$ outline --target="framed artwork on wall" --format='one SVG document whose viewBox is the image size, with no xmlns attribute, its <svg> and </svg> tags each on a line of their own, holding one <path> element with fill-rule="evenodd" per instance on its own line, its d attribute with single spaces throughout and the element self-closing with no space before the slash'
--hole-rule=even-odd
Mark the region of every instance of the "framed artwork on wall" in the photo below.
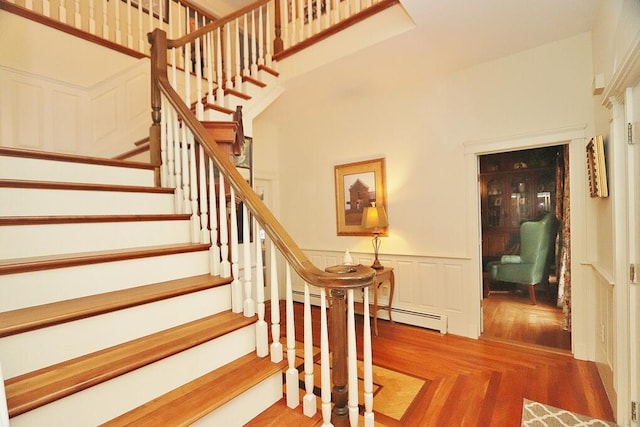
<svg viewBox="0 0 640 427">
<path fill-rule="evenodd" d="M 594 136 L 587 145 L 586 150 L 587 169 L 590 195 L 592 197 L 608 197 L 608 188 L 604 145 L 602 136 Z"/>
<path fill-rule="evenodd" d="M 386 193 L 385 158 L 370 160 L 334 166 L 336 207 L 337 235 L 341 236 L 352 235 L 371 235 L 371 231 L 362 227 L 362 219 L 364 208 L 371 206 L 382 206 L 386 209 Z M 388 236 L 388 230 L 386 226 L 379 235 Z"/>
</svg>

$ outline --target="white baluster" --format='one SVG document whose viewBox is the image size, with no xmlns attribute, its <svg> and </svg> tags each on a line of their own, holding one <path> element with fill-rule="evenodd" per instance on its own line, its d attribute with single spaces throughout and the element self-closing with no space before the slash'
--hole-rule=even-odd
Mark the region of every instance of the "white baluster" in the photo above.
<svg viewBox="0 0 640 427">
<path fill-rule="evenodd" d="M 266 7 L 266 22 L 267 22 L 265 34 L 264 39 L 260 41 L 260 46 L 266 46 L 266 51 L 264 55 L 264 65 L 265 65 L 271 68 L 272 66 L 272 44 L 273 36 L 271 31 L 274 26 L 272 15 L 273 16 L 271 7 Z M 270 42 L 265 43 L 264 40 L 268 40 Z M 260 19 L 260 23 L 262 26 L 262 19 Z M 261 33 L 262 36 L 262 30 Z"/>
<path fill-rule="evenodd" d="M 258 34 L 256 29 L 256 25 L 255 10 L 252 10 L 251 13 L 251 49 L 247 52 L 247 56 L 251 54 L 250 68 L 250 72 L 251 76 L 257 79 L 258 77 L 258 63 L 257 59 L 258 47 Z"/>
<path fill-rule="evenodd" d="M 347 319 L 348 375 L 348 402 L 350 426 L 357 427 L 358 423 L 358 385 L 357 362 L 356 337 L 355 330 L 354 293 L 354 290 L 350 288 L 347 292 L 347 299 L 348 307 L 347 312 L 348 316 Z"/>
<path fill-rule="evenodd" d="M 50 1 L 48 0 L 43 0 L 42 7 L 42 14 L 47 17 L 51 17 L 50 6 Z M 27 3 L 25 3 L 25 7 L 28 9 L 30 9 L 30 8 Z"/>
<path fill-rule="evenodd" d="M 240 23 L 239 18 L 236 18 L 235 23 L 235 31 L 234 35 L 235 47 L 234 52 L 235 58 L 234 65 L 235 63 L 234 72 L 234 88 L 239 91 L 242 91 L 242 83 L 241 60 L 241 54 L 240 50 L 241 42 Z"/>
<path fill-rule="evenodd" d="M 215 171 L 214 164 L 211 158 L 208 159 L 209 179 L 209 199 L 210 207 L 209 212 L 211 213 L 210 218 L 210 240 L 211 244 L 210 251 L 210 267 L 211 275 L 219 276 L 221 274 L 220 261 L 220 248 L 218 242 L 218 232 L 217 209 L 215 186 Z"/>
<path fill-rule="evenodd" d="M 145 52 L 145 41 L 143 25 L 143 16 L 142 7 L 138 7 L 137 10 L 138 33 L 138 50 L 141 52 Z M 173 35 L 169 33 L 169 38 L 172 39 Z M 176 62 L 172 61 L 172 65 Z"/>
<path fill-rule="evenodd" d="M 244 55 L 242 59 L 242 75 L 246 76 L 250 75 L 249 64 L 250 59 L 248 54 L 249 50 L 249 42 L 248 19 L 248 14 L 243 14 L 243 26 L 244 30 L 242 34 L 242 43 Z"/>
<path fill-rule="evenodd" d="M 286 326 L 287 352 L 288 368 L 286 372 L 286 392 L 287 406 L 290 408 L 296 408 L 299 404 L 298 381 L 298 372 L 295 366 L 295 347 L 296 343 L 295 338 L 295 327 L 293 303 L 290 266 L 286 262 Z"/>
<path fill-rule="evenodd" d="M 202 146 L 199 146 L 199 165 L 200 165 L 198 173 L 199 181 L 199 196 L 200 218 L 200 224 L 201 236 L 200 241 L 203 243 L 211 243 L 209 224 L 209 213 L 207 199 L 207 163 L 208 157 L 205 156 Z"/>
<path fill-rule="evenodd" d="M 321 361 L 321 394 L 323 427 L 332 426 L 331 421 L 331 390 L 330 371 L 329 352 L 328 329 L 327 323 L 326 290 L 321 287 L 320 294 L 321 304 L 320 323 L 320 339 Z"/>
<path fill-rule="evenodd" d="M 2 367 L 0 363 L 0 427 L 10 427 L 9 423 L 9 419 L 7 403 L 6 396 L 4 381 L 4 377 L 2 371 Z"/>
<path fill-rule="evenodd" d="M 182 13 L 184 9 L 186 15 L 186 9 L 181 7 L 178 10 L 178 16 L 177 23 L 178 27 L 177 32 L 177 36 L 179 37 L 186 34 L 186 30 L 183 31 L 183 18 Z M 182 48 L 182 55 L 179 56 L 179 60 L 180 62 L 179 66 L 186 70 L 185 64 L 186 64 L 184 57 L 185 52 L 186 48 Z"/>
<path fill-rule="evenodd" d="M 312 33 L 316 34 L 320 32 L 321 28 L 321 24 L 323 16 L 322 8 L 322 4 L 325 0 L 315 0 L 316 6 L 316 16 L 314 21 L 314 25 L 315 31 Z"/>
<path fill-rule="evenodd" d="M 181 166 L 182 198 L 182 209 L 181 213 L 191 214 L 191 205 L 189 199 L 190 195 L 188 161 L 189 157 L 188 150 L 187 131 L 185 126 L 181 123 L 181 138 L 180 142 L 181 152 L 180 156 L 181 158 Z"/>
<path fill-rule="evenodd" d="M 214 88 L 213 86 L 214 82 L 213 77 L 213 32 L 209 31 L 206 35 L 205 40 L 206 40 L 205 47 L 206 69 L 207 74 L 206 78 L 207 80 L 207 104 L 214 104 L 215 98 L 213 92 Z"/>
<path fill-rule="evenodd" d="M 351 9 L 350 5 L 351 1 L 350 0 L 346 0 L 345 3 L 345 14 L 344 12 L 343 18 L 347 18 L 351 16 Z"/>
<path fill-rule="evenodd" d="M 189 190 L 189 195 L 191 206 L 191 223 L 192 243 L 200 243 L 202 235 L 200 229 L 200 220 L 198 203 L 197 184 L 197 170 L 195 157 L 195 153 L 198 147 L 196 145 L 193 134 L 188 129 L 189 174 L 189 179 L 190 185 Z"/>
<path fill-rule="evenodd" d="M 102 0 L 102 5 L 103 3 L 102 10 L 102 37 L 105 39 L 110 40 L 109 36 L 108 15 L 107 10 L 108 12 L 108 0 Z"/>
<path fill-rule="evenodd" d="M 251 246 L 250 238 L 249 221 L 248 219 L 249 215 L 247 207 L 243 202 L 242 207 L 243 245 L 244 271 L 244 288 L 245 292 L 244 299 L 244 314 L 247 318 L 255 315 L 255 303 L 252 298 L 251 268 L 251 254 L 250 250 Z"/>
<path fill-rule="evenodd" d="M 168 112 L 168 107 L 166 98 L 162 95 L 161 102 L 160 145 L 160 157 L 161 161 L 160 170 L 160 183 L 161 187 L 167 187 L 168 180 L 167 167 L 167 149 L 168 135 L 171 135 L 171 121 L 167 120 Z"/>
<path fill-rule="evenodd" d="M 294 7 L 295 2 L 290 3 L 287 1 L 281 3 L 281 19 L 282 25 L 281 36 L 283 40 L 283 44 L 285 49 L 291 46 L 290 33 L 289 16 L 293 16 Z M 291 4 L 291 10 L 289 7 Z"/>
<path fill-rule="evenodd" d="M 231 89 L 233 87 L 233 83 L 231 79 L 232 75 L 231 54 L 231 44 L 232 30 L 232 26 L 231 21 L 224 26 L 225 41 L 224 60 L 226 77 L 226 81 L 224 86 L 228 89 Z"/>
<path fill-rule="evenodd" d="M 256 353 L 259 357 L 263 357 L 267 356 L 269 347 L 268 342 L 268 325 L 264 319 L 265 315 L 264 290 L 264 281 L 263 258 L 262 249 L 259 237 L 259 224 L 254 219 L 253 223 L 256 231 L 254 239 L 255 239 L 256 257 L 256 297 L 258 320 L 256 324 Z"/>
<path fill-rule="evenodd" d="M 263 49 L 265 37 L 264 33 L 265 31 L 263 20 L 263 10 L 266 15 L 265 17 L 267 20 L 267 30 L 270 26 L 269 17 L 269 10 L 268 5 L 263 6 L 265 7 L 260 7 L 258 14 L 258 31 L 256 44 L 257 60 L 257 65 L 265 65 L 265 61 L 266 61 L 264 49 Z M 267 43 L 268 46 L 272 43 Z M 268 41 L 272 39 L 267 38 Z"/>
<path fill-rule="evenodd" d="M 279 289 L 276 258 L 276 251 L 274 243 L 270 242 L 270 288 L 271 310 L 271 332 L 272 336 L 271 353 L 271 361 L 275 363 L 280 362 L 283 358 L 283 347 L 280 341 L 280 320 Z"/>
<path fill-rule="evenodd" d="M 82 28 L 82 18 L 80 12 L 80 2 L 79 0 L 75 0 L 74 13 L 74 24 L 75 28 L 80 29 Z"/>
<path fill-rule="evenodd" d="M 361 8 L 360 0 L 356 0 L 355 3 L 355 9 L 354 13 L 356 13 L 360 12 Z"/>
<path fill-rule="evenodd" d="M 215 55 L 216 63 L 216 104 L 220 106 L 224 105 L 223 63 L 222 42 L 222 31 L 220 27 L 216 29 L 216 57 Z"/>
<path fill-rule="evenodd" d="M 59 15 L 58 20 L 62 23 L 66 23 L 67 21 L 67 13 L 65 4 L 65 0 L 61 0 L 58 9 L 58 13 Z M 29 9 L 32 9 L 32 6 L 28 6 Z"/>
<path fill-rule="evenodd" d="M 363 331 L 363 374 L 364 404 L 365 408 L 364 417 L 365 427 L 374 427 L 375 423 L 373 409 L 373 376 L 372 353 L 371 330 L 370 321 L 369 298 L 369 292 L 368 288 L 364 288 L 364 299 L 363 303 L 364 307 L 363 318 L 364 322 Z"/>
<path fill-rule="evenodd" d="M 312 417 L 317 413 L 316 398 L 313 393 L 314 385 L 314 372 L 313 349 L 312 322 L 309 284 L 305 282 L 304 299 L 304 358 L 305 380 L 305 389 L 306 393 L 303 399 L 303 412 L 305 416 Z"/>
<path fill-rule="evenodd" d="M 90 0 L 89 5 L 89 32 L 94 35 L 96 34 L 96 30 L 95 11 L 95 0 Z M 47 8 L 49 7 L 48 4 L 48 0 L 45 0 L 42 4 L 47 3 Z"/>
<path fill-rule="evenodd" d="M 121 35 L 120 14 L 120 1 L 116 1 L 118 2 L 115 2 L 115 41 L 117 44 L 121 44 Z"/>
<path fill-rule="evenodd" d="M 126 17 L 127 21 L 126 26 L 127 24 L 127 47 L 132 48 L 133 48 L 132 17 L 132 11 L 131 0 L 127 0 L 127 12 Z"/>
<path fill-rule="evenodd" d="M 204 106 L 202 102 L 203 97 L 202 88 L 202 65 L 203 61 L 202 54 L 201 37 L 199 37 L 194 41 L 195 45 L 195 63 L 196 83 L 196 116 L 200 121 L 204 120 Z M 197 11 L 194 16 L 195 20 L 196 29 L 198 29 L 198 16 Z"/>
<path fill-rule="evenodd" d="M 231 239 L 231 267 L 233 280 L 231 284 L 232 302 L 232 311 L 236 313 L 243 313 L 243 295 L 242 285 L 239 279 L 239 258 L 237 216 L 235 192 L 234 188 L 230 186 L 230 209 L 231 213 L 230 217 Z"/>
<path fill-rule="evenodd" d="M 225 179 L 221 171 L 219 173 L 219 201 L 218 205 L 220 222 L 219 223 L 220 233 L 219 231 L 220 240 L 221 262 L 221 276 L 225 278 L 231 276 L 231 271 L 229 259 L 228 236 L 226 198 Z"/>
<path fill-rule="evenodd" d="M 333 0 L 326 0 L 326 10 L 323 19 L 324 24 L 323 27 L 325 29 L 330 27 L 331 25 L 331 19 L 333 12 L 334 7 L 332 6 L 333 4 Z"/>
</svg>

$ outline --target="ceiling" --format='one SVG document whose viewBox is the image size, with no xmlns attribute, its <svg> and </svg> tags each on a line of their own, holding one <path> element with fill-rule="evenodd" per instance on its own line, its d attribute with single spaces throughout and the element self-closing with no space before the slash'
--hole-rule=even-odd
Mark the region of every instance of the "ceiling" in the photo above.
<svg viewBox="0 0 640 427">
<path fill-rule="evenodd" d="M 601 0 L 400 0 L 403 6 L 415 24 L 415 28 L 322 67 L 316 71 L 323 75 L 311 77 L 332 82 L 341 81 L 353 90 L 352 82 L 345 81 L 345 69 L 361 70 L 366 69 L 367 73 L 357 73 L 358 85 L 375 84 L 380 78 L 387 79 L 403 75 L 405 81 L 423 80 L 442 75 L 591 30 Z M 218 15 L 223 16 L 252 2 L 248 0 L 198 0 L 197 3 Z"/>
</svg>

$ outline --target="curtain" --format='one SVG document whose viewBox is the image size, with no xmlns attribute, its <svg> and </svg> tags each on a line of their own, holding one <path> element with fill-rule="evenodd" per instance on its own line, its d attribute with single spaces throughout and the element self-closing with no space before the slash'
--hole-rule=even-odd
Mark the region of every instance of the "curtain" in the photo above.
<svg viewBox="0 0 640 427">
<path fill-rule="evenodd" d="M 569 177 L 569 145 L 563 145 L 563 155 L 558 157 L 556 172 L 556 216 L 560 221 L 560 227 L 558 239 L 558 246 L 559 250 L 556 262 L 556 269 L 558 288 L 557 306 L 563 309 L 563 329 L 571 332 L 571 270 L 570 247 L 570 214 L 569 191 L 570 178 Z"/>
</svg>

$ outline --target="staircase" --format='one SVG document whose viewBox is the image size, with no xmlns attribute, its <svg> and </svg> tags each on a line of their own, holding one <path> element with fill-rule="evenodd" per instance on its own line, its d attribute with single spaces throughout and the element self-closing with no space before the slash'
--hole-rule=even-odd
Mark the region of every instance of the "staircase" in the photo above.
<svg viewBox="0 0 640 427">
<path fill-rule="evenodd" d="M 255 355 L 255 318 L 231 313 L 230 278 L 210 275 L 210 244 L 191 244 L 189 215 L 174 213 L 174 190 L 154 186 L 153 168 L 148 164 L 0 148 L 0 264 L 0 352 L 11 426 L 45 426 L 130 425 L 142 422 L 146 425 L 184 425 L 199 420 L 205 425 L 241 425 L 282 397 L 282 365 Z"/>
</svg>

